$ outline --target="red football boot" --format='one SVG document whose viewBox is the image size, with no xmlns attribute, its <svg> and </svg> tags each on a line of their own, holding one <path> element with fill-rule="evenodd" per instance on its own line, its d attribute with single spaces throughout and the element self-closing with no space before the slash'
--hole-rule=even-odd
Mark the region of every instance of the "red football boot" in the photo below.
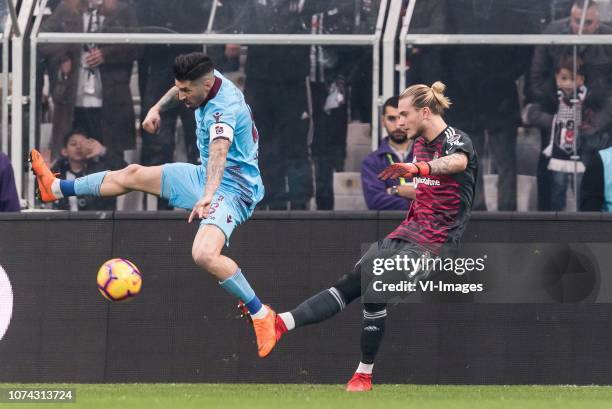
<svg viewBox="0 0 612 409">
<path fill-rule="evenodd" d="M 350 392 L 361 392 L 370 391 L 372 388 L 372 375 L 370 374 L 359 373 L 355 373 L 348 383 L 347 382 L 346 390 Z"/>
</svg>

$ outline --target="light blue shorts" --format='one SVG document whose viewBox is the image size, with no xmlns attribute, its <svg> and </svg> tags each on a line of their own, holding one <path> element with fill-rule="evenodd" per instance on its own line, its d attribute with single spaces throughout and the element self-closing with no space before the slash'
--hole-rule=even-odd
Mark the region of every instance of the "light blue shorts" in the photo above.
<svg viewBox="0 0 612 409">
<path fill-rule="evenodd" d="M 206 172 L 204 166 L 185 163 L 171 163 L 162 165 L 161 197 L 167 199 L 172 207 L 181 208 L 191 210 L 203 195 L 206 182 Z M 227 190 L 220 186 L 216 191 L 207 217 L 201 221 L 201 225 L 210 224 L 217 226 L 225 235 L 227 244 L 234 228 L 248 219 L 251 215 L 256 204 L 248 205 L 236 194 Z"/>
</svg>

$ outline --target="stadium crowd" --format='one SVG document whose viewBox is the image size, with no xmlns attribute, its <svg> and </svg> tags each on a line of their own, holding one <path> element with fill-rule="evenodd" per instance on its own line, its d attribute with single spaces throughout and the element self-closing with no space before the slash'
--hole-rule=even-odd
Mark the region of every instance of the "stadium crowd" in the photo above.
<svg viewBox="0 0 612 409">
<path fill-rule="evenodd" d="M 611 209 L 612 139 L 612 45 L 578 46 L 575 59 L 572 46 L 445 46 L 409 47 L 407 54 L 407 85 L 443 81 L 453 105 L 447 115 L 449 121 L 470 135 L 488 173 L 497 173 L 497 210 L 517 210 L 517 175 L 530 174 L 537 179 L 537 210 L 573 210 L 571 200 L 584 210 Z M 204 47 L 218 67 L 243 88 L 261 136 L 259 158 L 266 194 L 259 209 L 335 210 L 335 174 L 362 170 L 363 209 L 406 209 L 410 203 L 403 193 L 412 186 L 409 180 L 379 182 L 374 176 L 378 169 L 396 161 L 412 161 L 411 142 L 403 140 L 392 120 L 397 116 L 397 100 L 388 100 L 381 109 L 383 135 L 377 151 L 359 158 L 357 169 L 346 169 L 347 157 L 356 154 L 350 139 L 352 124 L 371 123 L 371 48 L 355 46 L 283 46 L 226 44 Z M 147 134 L 139 125 L 147 111 L 173 83 L 172 62 L 177 54 L 202 50 L 202 45 L 86 44 L 43 44 L 39 46 L 39 118 L 53 123 L 47 139 L 39 137 L 40 146 L 59 171 L 79 175 L 97 171 L 101 162 L 106 167 L 120 166 L 124 158 L 148 166 L 177 160 L 198 163 L 193 112 L 184 106 L 164 113 L 158 135 Z M 49 0 L 49 15 L 43 19 L 42 32 L 244 33 L 259 34 L 360 34 L 373 33 L 380 4 L 378 0 L 343 1 L 303 0 L 225 0 L 218 2 L 195 0 Z M 611 34 L 610 1 L 589 1 L 585 11 L 584 0 L 430 0 L 416 2 L 410 32 L 441 34 L 577 34 L 584 13 L 583 34 Z M 526 133 L 539 135 L 541 143 L 532 159 L 517 156 L 517 140 Z M 486 210 L 484 171 L 480 172 L 474 210 Z M 575 177 L 586 186 L 583 197 L 573 191 Z M 97 209 L 115 209 L 116 202 L 89 204 Z M 59 208 L 81 208 L 81 204 L 62 203 Z M 169 208 L 161 198 L 156 207 Z M 594 204 L 593 195 L 597 194 L 601 204 Z"/>
</svg>

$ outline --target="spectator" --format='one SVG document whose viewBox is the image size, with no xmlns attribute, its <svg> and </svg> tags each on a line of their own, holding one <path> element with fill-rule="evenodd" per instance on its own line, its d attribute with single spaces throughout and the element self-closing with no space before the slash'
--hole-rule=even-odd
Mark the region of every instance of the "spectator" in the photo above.
<svg viewBox="0 0 612 409">
<path fill-rule="evenodd" d="M 110 151 L 96 139 L 88 137 L 86 133 L 80 130 L 70 130 L 64 138 L 64 146 L 61 151 L 62 157 L 55 162 L 51 170 L 55 173 L 59 173 L 59 178 L 70 180 L 107 169 L 112 170 L 117 170 L 127 166 L 123 159 Z M 90 197 L 73 197 L 64 198 L 54 203 L 54 208 L 58 209 L 75 211 L 80 210 L 116 210 L 116 198 Z"/>
<path fill-rule="evenodd" d="M 160 165 L 174 161 L 176 129 L 177 121 L 180 118 L 186 151 L 186 162 L 197 163 L 199 152 L 196 145 L 195 118 L 192 110 L 181 104 L 176 107 L 164 112 L 161 117 L 161 126 L 157 134 L 153 135 L 142 129 L 142 147 L 140 163 L 147 166 Z M 170 2 L 166 0 L 154 0 L 145 2 L 141 1 L 135 4 L 140 24 L 145 27 L 146 32 L 165 32 L 178 30 L 182 33 L 201 33 L 205 31 L 210 5 L 197 0 L 182 0 Z M 143 117 L 165 92 L 174 81 L 172 69 L 175 56 L 201 50 L 202 45 L 168 44 L 153 44 L 144 46 L 142 55 L 138 62 L 141 87 Z M 158 210 L 169 208 L 167 199 L 158 198 Z"/>
<path fill-rule="evenodd" d="M 54 158 L 60 153 L 63 137 L 69 129 L 76 127 L 82 128 L 116 154 L 121 156 L 124 150 L 135 148 L 135 122 L 132 98 L 129 86 L 133 63 L 137 56 L 137 47 L 133 45 L 120 44 L 90 44 L 45 44 L 40 46 L 41 55 L 45 62 L 50 81 L 51 94 L 54 103 L 52 149 Z M 52 15 L 43 22 L 42 31 L 59 32 L 123 32 L 136 25 L 135 15 L 128 6 L 116 0 L 64 0 L 57 8 Z"/>
<path fill-rule="evenodd" d="M 349 87 L 359 68 L 354 57 L 359 58 L 361 51 L 354 47 L 313 45 L 310 49 L 310 72 L 311 108 L 313 127 L 311 150 L 315 173 L 316 205 L 318 210 L 333 210 L 334 206 L 333 175 L 334 171 L 341 172 L 344 168 L 344 162 L 346 155 L 347 127 L 348 128 Z M 335 5 L 325 1 L 320 1 L 318 6 L 321 11 L 312 16 L 311 34 L 351 34 L 355 29 L 355 18 L 356 12 L 355 3 L 348 3 L 341 5 Z"/>
<path fill-rule="evenodd" d="M 557 89 L 558 107 L 554 115 L 543 111 L 540 104 L 534 103 L 526 105 L 524 123 L 531 125 L 536 125 L 550 135 L 549 145 L 543 150 L 543 154 L 548 160 L 547 168 L 550 173 L 550 210 L 557 211 L 566 210 L 566 192 L 574 173 L 578 175 L 578 186 L 584 169 L 585 146 L 589 146 L 587 139 L 595 137 L 600 133 L 605 131 L 612 121 L 612 102 L 609 98 L 603 107 L 593 101 L 591 90 L 586 87 L 582 62 L 579 58 L 575 63 L 577 68 L 576 79 L 574 83 L 574 62 L 572 56 L 561 56 L 559 61 L 555 62 L 555 73 Z M 587 148 L 586 152 L 589 157 L 593 156 Z M 576 86 L 576 99 L 574 99 L 574 85 Z M 571 159 L 579 154 L 577 162 Z"/>
<path fill-rule="evenodd" d="M 309 71 L 309 46 L 287 46 L 253 45 L 248 47 L 246 67 L 245 96 L 253 112 L 254 119 L 260 135 L 259 163 L 266 191 L 265 199 L 260 203 L 260 207 L 272 210 L 285 210 L 289 201 L 292 210 L 305 210 L 312 195 L 312 175 L 307 140 L 310 118 L 307 101 L 306 82 Z M 251 8 L 249 13 L 243 13 L 245 20 L 242 24 L 243 31 L 252 34 L 309 34 L 307 27 L 312 13 L 310 1 L 294 0 L 259 1 L 251 0 L 242 6 Z M 227 51 L 236 50 L 236 45 L 227 45 Z"/>
<path fill-rule="evenodd" d="M 517 198 L 516 138 L 520 119 L 520 111 L 518 101 L 517 79 L 528 71 L 531 54 L 530 46 L 457 46 L 445 48 L 443 55 L 443 66 L 447 68 L 445 82 L 448 86 L 448 95 L 454 103 L 447 116 L 448 120 L 470 135 L 480 158 L 484 157 L 485 135 L 488 135 L 490 149 L 498 175 L 498 209 L 504 211 L 516 210 Z M 526 34 L 538 32 L 540 6 L 531 0 L 496 1 L 482 0 L 454 0 L 447 3 L 448 30 L 452 33 L 471 34 Z M 479 172 L 474 206 L 474 210 L 485 210 L 483 172 Z"/>
<path fill-rule="evenodd" d="M 610 145 L 610 136 L 606 128 L 610 122 L 608 110 L 603 108 L 610 102 L 609 86 L 612 69 L 612 49 L 609 45 L 596 44 L 576 47 L 577 56 L 582 62 L 582 69 L 585 79 L 585 85 L 590 93 L 588 101 L 595 118 L 582 122 L 595 124 L 596 129 L 583 128 L 580 137 L 583 163 L 587 166 L 597 151 Z M 574 47 L 561 45 L 547 46 L 535 47 L 530 74 L 530 92 L 533 102 L 540 104 L 542 111 L 552 115 L 556 112 L 558 105 L 557 90 L 554 72 L 555 61 L 573 56 Z M 543 34 L 578 34 L 583 10 L 584 0 L 574 0 L 569 17 L 551 22 L 544 30 Z M 552 210 L 550 191 L 551 183 L 551 175 L 548 170 L 548 158 L 541 154 L 538 166 L 538 210 Z M 601 23 L 597 3 L 591 1 L 586 12 L 585 24 L 582 30 L 582 34 L 612 34 L 612 28 Z M 543 141 L 548 142 L 549 128 L 543 128 Z"/>
<path fill-rule="evenodd" d="M 582 180 L 581 191 L 581 198 L 580 211 L 601 211 L 612 212 L 612 147 L 599 151 L 586 169 Z"/>
<path fill-rule="evenodd" d="M 408 139 L 407 134 L 398 127 L 399 114 L 398 109 L 398 97 L 394 96 L 388 99 L 383 106 L 382 123 L 388 135 L 382 140 L 378 149 L 368 155 L 362 164 L 362 185 L 366 204 L 370 210 L 407 210 L 415 193 L 413 184 L 408 180 L 402 178 L 398 179 L 382 181 L 377 177 L 380 172 L 391 164 L 399 162 L 412 162 L 412 140 Z"/>
<path fill-rule="evenodd" d="M 20 211 L 20 201 L 17 192 L 13 170 L 9 158 L 4 153 L 0 152 L 0 212 L 16 212 Z"/>
<path fill-rule="evenodd" d="M 372 51 L 371 47 L 355 47 L 350 49 L 350 56 L 354 70 L 350 79 L 350 106 L 351 120 L 366 123 L 371 123 L 372 107 Z M 378 13 L 380 8 L 380 0 L 361 0 L 354 1 L 353 34 L 373 34 L 375 31 Z M 351 2 L 347 1 L 346 4 Z"/>
<path fill-rule="evenodd" d="M 409 46 L 407 52 L 407 63 L 406 82 L 408 85 L 417 84 L 431 84 L 443 77 L 443 69 L 441 59 L 440 47 L 433 46 L 421 47 Z M 447 28 L 447 0 L 429 0 L 416 2 L 409 30 L 409 34 L 440 34 L 445 32 Z M 404 8 L 408 6 L 410 2 L 405 0 Z"/>
</svg>

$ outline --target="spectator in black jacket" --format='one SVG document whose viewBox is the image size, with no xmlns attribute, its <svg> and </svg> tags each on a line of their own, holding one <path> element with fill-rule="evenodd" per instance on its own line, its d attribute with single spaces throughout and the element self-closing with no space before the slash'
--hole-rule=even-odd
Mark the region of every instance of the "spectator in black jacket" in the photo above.
<svg viewBox="0 0 612 409">
<path fill-rule="evenodd" d="M 604 107 L 610 104 L 611 93 L 609 89 L 612 72 L 612 47 L 607 44 L 580 45 L 576 48 L 577 56 L 581 62 L 585 78 L 585 85 L 589 90 L 589 104 L 592 108 L 593 118 L 583 118 L 583 123 L 608 124 L 612 122 L 612 112 Z M 569 45 L 539 45 L 535 49 L 530 71 L 530 93 L 533 102 L 540 105 L 543 112 L 553 115 L 558 107 L 557 89 L 554 70 L 555 62 L 568 57 L 573 58 L 574 47 Z M 597 151 L 611 145 L 610 136 L 605 125 L 594 132 L 584 128 L 579 136 L 583 162 L 587 167 Z M 578 34 L 583 10 L 584 0 L 574 0 L 569 17 L 551 22 L 544 30 L 543 34 Z M 548 170 L 548 158 L 541 154 L 538 165 L 538 210 L 553 210 L 549 189 L 551 185 L 551 176 Z M 612 34 L 612 28 L 601 23 L 597 3 L 590 1 L 588 7 L 582 34 Z M 549 131 L 543 127 L 542 147 L 548 143 Z"/>
<path fill-rule="evenodd" d="M 587 167 L 582 180 L 580 211 L 601 211 L 612 212 L 612 147 L 608 148 L 600 151 L 594 157 L 589 166 Z"/>
<path fill-rule="evenodd" d="M 16 212 L 20 211 L 20 204 L 15 182 L 14 174 L 10 160 L 4 153 L 0 152 L 0 212 Z"/>
<path fill-rule="evenodd" d="M 53 164 L 52 171 L 60 174 L 59 178 L 71 180 L 93 173 L 108 169 L 113 171 L 128 166 L 123 159 L 112 152 L 95 139 L 89 137 L 82 131 L 77 129 L 69 132 L 64 139 L 64 146 L 61 151 L 62 157 Z M 116 210 L 116 198 L 88 197 L 68 197 L 54 203 L 54 208 L 62 210 Z"/>
<path fill-rule="evenodd" d="M 532 51 L 529 46 L 450 46 L 443 52 L 443 66 L 447 67 L 445 82 L 448 86 L 448 94 L 453 104 L 447 115 L 448 121 L 469 134 L 479 155 L 483 156 L 485 133 L 489 138 L 489 145 L 499 177 L 498 182 L 498 209 L 507 211 L 516 210 L 517 175 L 516 160 L 516 147 L 517 129 L 520 123 L 520 114 L 516 80 L 528 71 Z M 484 0 L 454 0 L 447 3 L 448 30 L 452 33 L 469 34 L 531 34 L 539 31 L 541 5 L 529 0 L 498 1 Z M 474 210 L 485 210 L 482 172 L 479 172 L 477 192 L 474 201 Z"/>
<path fill-rule="evenodd" d="M 309 68 L 309 46 L 283 45 L 249 45 L 247 51 L 245 96 L 252 110 L 256 125 L 261 136 L 259 148 L 259 163 L 266 193 L 259 207 L 274 210 L 285 210 L 289 201 L 292 210 L 304 210 L 312 195 L 312 177 L 307 140 L 310 118 L 307 101 L 306 84 Z M 259 1 L 252 0 L 241 2 L 241 7 L 248 8 L 249 13 L 237 12 L 243 16 L 241 26 L 243 32 L 251 34 L 310 34 L 308 27 L 312 13 L 313 2 L 308 0 L 287 0 Z M 226 52 L 236 51 L 236 45 L 227 45 Z"/>
</svg>

